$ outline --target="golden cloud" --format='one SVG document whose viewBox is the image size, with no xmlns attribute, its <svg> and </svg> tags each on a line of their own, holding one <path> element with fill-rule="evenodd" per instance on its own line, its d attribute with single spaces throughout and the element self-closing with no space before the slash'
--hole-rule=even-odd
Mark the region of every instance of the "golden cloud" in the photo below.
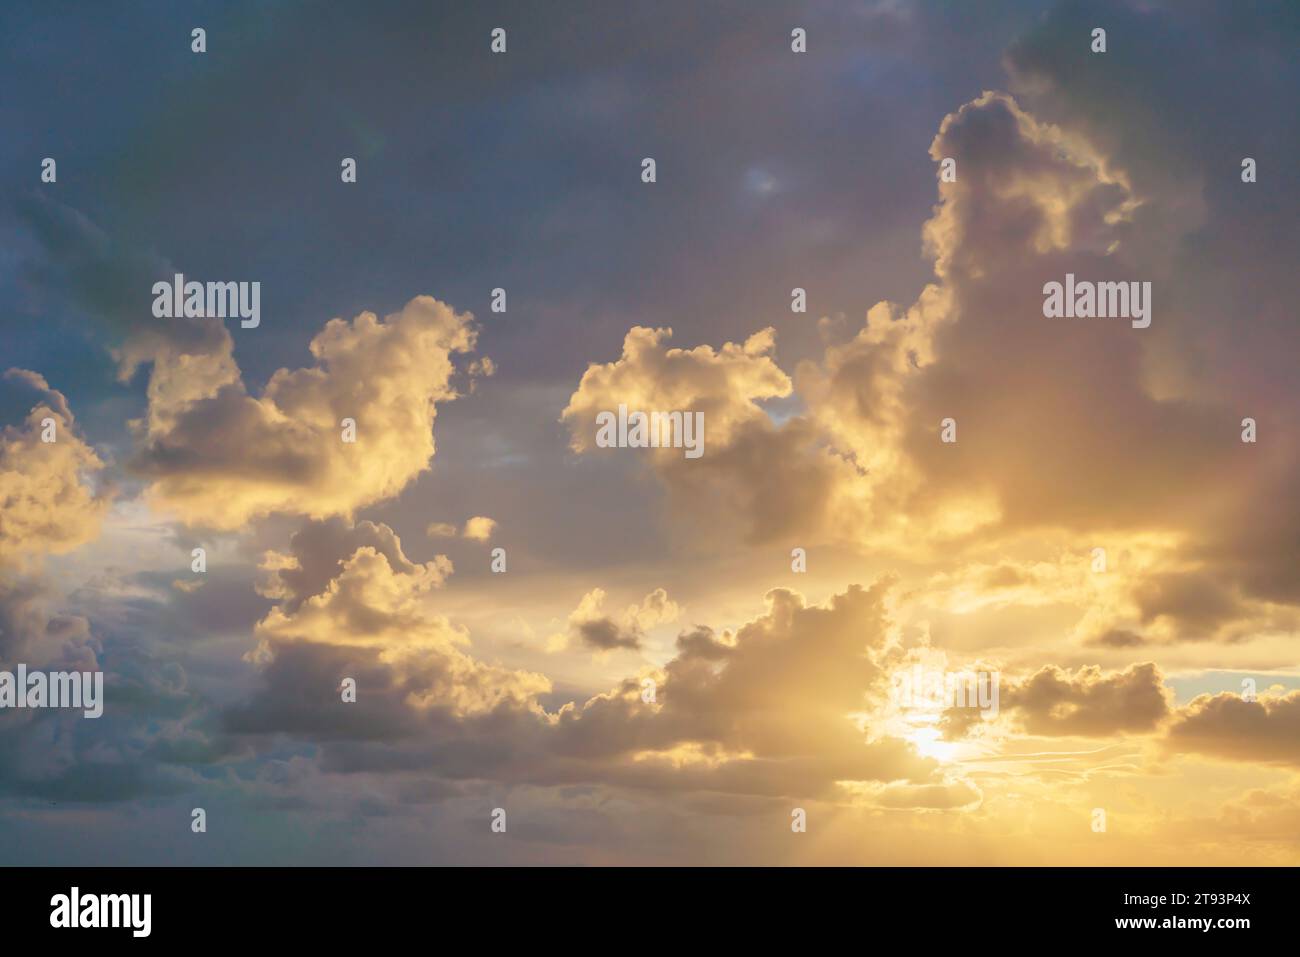
<svg viewBox="0 0 1300 957">
<path fill-rule="evenodd" d="M 410 562 L 402 552 L 399 540 L 387 526 L 365 523 L 352 535 L 337 522 L 322 527 L 335 538 L 335 552 L 314 550 L 312 538 L 299 537 L 294 546 L 311 554 L 318 567 L 307 571 L 295 556 L 272 553 L 263 567 L 271 576 L 262 593 L 285 599 L 254 627 L 259 646 L 248 658 L 266 666 L 287 646 L 338 648 L 372 653 L 362 656 L 390 668 L 407 682 L 407 702 L 414 708 L 439 707 L 459 717 L 490 711 L 504 703 L 535 709 L 535 697 L 551 689 L 545 676 L 481 662 L 468 653 L 469 635 L 428 608 L 429 593 L 442 584 L 450 566 L 443 558 L 423 564 Z M 374 539 L 375 543 L 354 545 L 357 540 Z M 321 572 L 329 576 L 322 586 Z"/>
<path fill-rule="evenodd" d="M 110 503 L 109 496 L 96 489 L 94 479 L 105 465 L 96 453 L 76 432 L 73 417 L 63 394 L 50 387 L 38 373 L 12 368 L 4 376 L 44 393 L 44 400 L 31 409 L 22 427 L 6 426 L 0 433 L 0 556 L 0 560 L 19 561 L 25 556 L 66 553 L 97 537 L 104 514 Z"/>
<path fill-rule="evenodd" d="M 169 351 L 153 351 L 148 417 L 136 425 L 142 444 L 132 465 L 151 481 L 145 497 L 150 504 L 184 522 L 222 529 L 239 528 L 251 519 L 273 513 L 301 514 L 311 518 L 350 517 L 357 508 L 395 496 L 430 464 L 435 448 L 432 429 L 438 404 L 454 399 L 452 355 L 472 351 L 476 339 L 471 316 L 423 295 L 383 321 L 367 311 L 350 322 L 333 319 L 309 344 L 316 366 L 273 374 L 259 398 L 247 394 L 233 362 L 228 333 L 218 354 L 174 355 Z"/>
</svg>

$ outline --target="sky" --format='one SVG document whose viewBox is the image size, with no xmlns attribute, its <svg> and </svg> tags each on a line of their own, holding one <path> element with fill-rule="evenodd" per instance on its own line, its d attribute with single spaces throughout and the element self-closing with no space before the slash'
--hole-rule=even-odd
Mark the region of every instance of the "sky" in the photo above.
<svg viewBox="0 0 1300 957">
<path fill-rule="evenodd" d="M 392 3 L 5 4 L 0 19 L 0 604 L 0 669 L 102 671 L 104 711 L 0 708 L 0 864 L 1294 865 L 1300 862 L 1300 381 L 1296 376 L 1300 10 L 1288 3 L 1138 2 Z M 187 280 L 260 284 L 260 318 L 156 315 L 154 284 Z M 599 423 L 620 408 L 701 416 L 702 449 L 610 447 Z M 1148 315 L 1048 316 L 1049 283 L 1124 283 Z M 966 675 L 997 695 L 981 705 L 920 691 Z"/>
</svg>

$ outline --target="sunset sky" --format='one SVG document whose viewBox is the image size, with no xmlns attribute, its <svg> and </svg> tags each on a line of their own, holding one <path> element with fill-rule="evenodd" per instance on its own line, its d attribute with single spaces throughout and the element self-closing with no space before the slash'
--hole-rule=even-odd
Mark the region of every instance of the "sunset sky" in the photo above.
<svg viewBox="0 0 1300 957">
<path fill-rule="evenodd" d="M 1300 173 L 1300 7 L 1286 2 L 671 2 L 6 4 L 0 20 L 0 668 L 103 669 L 107 691 L 101 719 L 66 710 L 0 710 L 0 864 L 1300 864 Z M 155 317 L 152 286 L 179 273 L 196 282 L 260 282 L 260 322 Z M 601 447 L 596 416 L 619 409 L 703 412 L 705 451 Z M 1149 328 L 1118 318 L 1045 318 L 1044 284 L 1078 281 L 1151 283 Z M 901 702 L 900 675 L 995 673 L 998 713 Z"/>
</svg>

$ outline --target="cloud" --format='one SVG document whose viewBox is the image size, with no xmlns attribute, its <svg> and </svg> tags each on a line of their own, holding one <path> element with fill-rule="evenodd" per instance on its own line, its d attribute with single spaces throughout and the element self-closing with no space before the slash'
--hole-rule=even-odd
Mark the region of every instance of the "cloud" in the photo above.
<svg viewBox="0 0 1300 957">
<path fill-rule="evenodd" d="M 1049 736 L 1070 735 L 1104 737 L 1128 733 L 1150 733 L 1170 714 L 1170 694 L 1157 667 L 1150 662 L 1132 665 L 1121 672 L 1104 673 L 1097 666 L 1087 666 L 1071 672 L 1049 665 L 1023 681 L 1006 683 L 1001 692 L 1001 707 L 1014 712 L 1028 733 Z"/>
<path fill-rule="evenodd" d="M 0 575 L 0 665 L 11 667 L 20 661 L 35 668 L 47 664 L 85 669 L 97 668 L 95 646 L 92 640 L 88 619 L 80 615 L 50 614 L 49 607 L 52 595 L 47 584 L 40 576 Z"/>
<path fill-rule="evenodd" d="M 680 613 L 678 605 L 669 598 L 665 589 L 659 588 L 647 595 L 640 604 L 633 604 L 617 616 L 608 614 L 602 609 L 606 595 L 603 589 L 597 588 L 586 593 L 568 619 L 568 631 L 551 637 L 549 649 L 556 652 L 571 643 L 578 643 L 601 653 L 619 648 L 636 649 L 641 648 L 647 629 L 676 620 Z"/>
<path fill-rule="evenodd" d="M 428 296 L 420 296 L 383 320 L 365 311 L 350 322 L 334 318 L 309 343 L 316 366 L 273 373 L 260 397 L 249 396 L 235 372 L 204 379 L 186 374 L 188 365 L 154 352 L 148 419 L 136 425 L 141 444 L 131 466 L 150 481 L 146 496 L 150 505 L 185 522 L 221 529 L 236 529 L 254 518 L 274 513 L 300 514 L 311 518 L 350 517 L 357 508 L 395 496 L 429 465 L 435 449 L 432 429 L 438 404 L 454 399 L 452 356 L 474 349 L 473 319 Z M 355 442 L 344 441 L 344 419 L 355 422 Z"/>
<path fill-rule="evenodd" d="M 596 415 L 626 405 L 629 411 L 703 413 L 704 440 L 702 457 L 687 460 L 678 449 L 648 449 L 622 453 L 647 456 L 648 465 L 673 496 L 671 511 L 686 525 L 702 519 L 707 527 L 715 527 L 719 517 L 739 512 L 745 538 L 760 543 L 821 526 L 838 505 L 836 478 L 854 472 L 849 464 L 817 448 L 817 439 L 798 418 L 779 428 L 760 403 L 791 395 L 792 382 L 772 358 L 776 335 L 771 328 L 758 331 L 741 343 L 726 342 L 717 350 L 704 344 L 688 350 L 667 346 L 673 330 L 635 327 L 626 334 L 620 359 L 610 363 L 589 365 L 560 418 L 570 429 L 570 447 L 580 454 L 596 454 Z"/>
<path fill-rule="evenodd" d="M 1005 61 L 1014 85 L 1033 96 L 1037 109 L 1097 143 L 1146 201 L 1134 214 L 1131 250 L 1151 278 L 1159 279 L 1165 311 L 1178 319 L 1146 343 L 1142 370 L 1149 385 L 1170 399 L 1224 410 L 1208 428 L 1232 430 L 1246 414 L 1268 424 L 1270 438 L 1244 447 L 1231 435 L 1200 464 L 1179 460 L 1188 472 L 1165 489 L 1199 488 L 1201 498 L 1182 520 L 1193 532 L 1183 552 L 1201 559 L 1220 576 L 1220 587 L 1239 586 L 1246 597 L 1292 604 L 1300 602 L 1300 513 L 1273 507 L 1300 478 L 1297 408 L 1293 361 L 1296 239 L 1289 207 L 1298 184 L 1294 168 L 1284 163 L 1254 185 L 1240 182 L 1241 161 L 1249 155 L 1263 167 L 1300 149 L 1300 126 L 1293 115 L 1297 65 L 1281 52 L 1296 43 L 1297 25 L 1283 3 L 1264 3 L 1243 11 L 1176 4 L 1146 6 L 1108 0 L 1098 5 L 1057 4 L 1007 51 Z M 1074 39 L 1094 22 L 1106 22 L 1112 36 L 1141 37 L 1141 43 L 1115 43 L 1106 55 L 1107 69 L 1082 68 L 1086 53 Z M 1234 54 L 1226 56 L 1207 37 L 1231 37 Z M 1239 87 L 1253 91 L 1248 110 L 1232 92 Z M 1212 472 L 1214 492 L 1196 477 Z"/>
<path fill-rule="evenodd" d="M 0 715 L 0 794 L 53 801 L 91 803 L 122 801 L 181 790 L 186 774 L 173 767 L 179 753 L 170 747 L 183 741 L 189 755 L 211 761 L 224 753 L 221 743 L 204 731 L 202 703 L 185 689 L 179 665 L 142 660 L 128 647 L 114 647 L 106 655 L 103 640 L 86 615 L 56 609 L 62 598 L 40 560 L 46 555 L 67 553 L 97 538 L 111 502 L 111 488 L 101 479 L 105 464 L 80 435 L 66 397 L 35 372 L 10 368 L 3 379 L 41 396 L 22 427 L 7 426 L 0 434 L 0 665 L 10 671 L 20 662 L 33 670 L 105 672 L 103 714 L 91 720 L 75 709 L 5 709 Z M 179 673 L 179 686 L 167 687 Z"/>
<path fill-rule="evenodd" d="M 407 560 L 397 536 L 386 525 L 364 522 L 352 529 L 335 520 L 309 525 L 293 539 L 293 555 L 269 554 L 262 594 L 282 599 L 253 629 L 259 646 L 247 656 L 262 667 L 271 685 L 256 702 L 231 717 L 231 727 L 245 732 L 271 726 L 285 708 L 303 707 L 310 714 L 330 715 L 342 727 L 364 727 L 368 721 L 399 725 L 413 712 L 436 710 L 457 718 L 491 712 L 499 707 L 540 710 L 535 697 L 551 689 L 545 676 L 482 662 L 470 655 L 468 634 L 429 608 L 429 594 L 442 584 L 451 567 L 443 557 L 423 564 Z M 342 702 L 339 686 L 345 676 L 358 680 L 358 708 Z M 322 696 L 313 701 L 304 699 L 305 687 Z"/>
<path fill-rule="evenodd" d="M 468 519 L 464 524 L 463 531 L 458 529 L 455 524 L 444 522 L 432 522 L 426 528 L 425 533 L 428 538 L 449 538 L 461 535 L 467 539 L 480 542 L 486 542 L 490 540 L 497 526 L 497 521 L 485 516 L 475 516 Z"/>
<path fill-rule="evenodd" d="M 1120 629 L 1110 629 L 1092 638 L 1088 643 L 1102 647 L 1119 648 L 1125 648 L 1141 646 L 1146 642 L 1142 636 L 1131 631 Z"/>
<path fill-rule="evenodd" d="M 785 47 L 731 42 L 732 55 L 695 57 L 686 15 L 646 5 L 625 29 L 580 17 L 594 43 L 551 84 L 555 110 L 507 110 L 516 133 L 488 144 L 504 158 L 543 122 L 565 127 L 555 144 L 588 142 L 590 117 L 655 128 L 708 156 L 667 200 L 684 219 L 602 198 L 613 157 L 550 155 L 566 167 L 556 190 L 517 190 L 513 234 L 469 223 L 438 251 L 470 288 L 491 289 L 503 257 L 523 269 L 525 320 L 495 327 L 504 377 L 437 427 L 440 479 L 411 488 L 431 463 L 435 408 L 456 395 L 451 376 L 415 382 L 444 353 L 472 377 L 495 371 L 486 357 L 460 359 L 454 321 L 423 355 L 396 320 L 339 322 L 346 343 L 304 362 L 286 354 L 312 338 L 270 320 L 261 330 L 148 316 L 149 286 L 178 270 L 40 195 L 20 203 L 22 222 L 51 258 L 18 268 L 17 297 L 34 297 L 31 355 L 56 345 L 60 370 L 80 362 L 49 330 L 108 338 L 122 380 L 94 410 L 93 436 L 136 399 L 130 377 L 147 374 L 135 459 L 160 514 L 237 533 L 216 538 L 242 560 L 191 582 L 172 543 L 147 556 L 158 603 L 126 588 L 88 608 L 90 563 L 118 561 L 118 538 L 52 563 L 68 602 L 42 577 L 11 574 L 10 558 L 67 553 L 97 536 L 111 463 L 43 460 L 28 419 L 5 431 L 0 482 L 26 481 L 14 510 L 0 487 L 0 656 L 111 662 L 114 702 L 101 724 L 30 714 L 0 732 L 0 790 L 21 800 L 117 800 L 197 788 L 292 812 L 291 844 L 318 836 L 305 810 L 319 811 L 329 838 L 303 853 L 576 860 L 787 860 L 789 805 L 808 806 L 819 859 L 1127 863 L 1239 857 L 1244 843 L 1265 863 L 1296 861 L 1295 694 L 1207 695 L 1175 708 L 1163 675 L 1204 687 L 1203 667 L 1286 668 L 1300 606 L 1299 420 L 1295 381 L 1296 18 L 1278 2 L 1244 7 L 1103 0 L 981 10 L 981 30 L 945 9 L 887 3 L 813 18 L 817 60 L 793 87 L 773 69 Z M 208 196 L 243 197 L 244 234 L 280 242 L 272 198 L 291 183 L 247 174 L 188 136 L 184 177 L 163 151 L 128 150 L 126 185 L 148 186 L 144 204 L 103 205 L 104 221 L 158 233 L 193 264 L 237 265 L 249 252 L 183 237 Z M 939 653 L 1006 659 L 1000 721 L 963 709 L 941 717 L 961 757 L 943 765 L 877 721 L 876 701 L 917 633 Z M 1043 319 L 1041 285 L 1065 274 L 1153 281 L 1154 325 Z M 705 455 L 593 448 L 594 413 L 618 407 L 707 409 Z M 365 257 L 341 242 L 314 245 L 315 267 L 276 280 L 282 302 L 344 302 L 352 273 L 393 280 L 412 235 L 385 234 Z M 491 541 L 470 508 L 501 517 L 522 549 L 512 572 L 448 587 L 451 562 L 408 558 L 394 528 L 444 538 Z M 255 669 L 254 691 L 224 719 L 258 760 L 239 764 L 183 672 L 146 660 L 127 681 L 111 623 L 151 644 L 182 634 L 187 667 L 231 698 Z M 609 70 L 648 28 L 659 40 L 652 66 L 699 62 L 691 109 L 659 109 L 681 70 Z M 924 121 L 956 106 L 934 131 L 929 156 L 956 160 L 957 181 L 940 183 L 929 223 L 925 156 L 859 148 L 864 138 L 925 145 Z M 784 579 L 789 545 L 810 547 L 809 598 L 784 588 L 747 607 L 743 582 Z M 556 593 L 582 597 L 563 634 L 573 656 L 541 658 L 534 639 Z M 515 840 L 482 851 L 464 821 L 508 797 Z M 1014 93 L 948 99 L 994 69 L 1000 41 L 1027 23 L 1005 58 Z M 422 155 L 393 122 L 359 133 L 371 153 Z M 8 383 L 42 392 L 41 404 L 73 429 L 67 402 L 35 373 L 15 372 Z M 118 837 L 131 810 L 79 830 L 143 856 L 152 842 Z M 582 478 L 532 423 L 568 404 L 561 421 Z M 24 806 L 15 854 L 60 853 Z M 877 67 L 913 86 L 901 109 L 878 109 Z M 1131 841 L 1097 841 L 1081 811 L 1100 803 Z M 797 281 L 831 317 L 788 315 L 783 293 Z M 646 498 L 698 549 L 666 553 Z M 745 170 L 760 173 L 780 184 L 760 204 L 744 194 Z M 608 279 L 620 312 L 589 304 L 593 273 Z M 747 23 L 745 40 L 781 35 L 778 11 Z M 337 210 L 316 203 L 307 230 L 329 239 Z M 264 850 L 268 815 L 231 813 Z M 459 180 L 487 153 L 441 154 Z M 592 566 L 620 582 L 619 601 L 588 585 Z M 792 121 L 822 137 L 813 163 L 803 138 L 783 136 Z M 893 566 L 905 585 L 846 586 Z M 523 62 L 533 77 L 551 76 L 543 42 Z M 1087 32 L 1106 24 L 1111 52 L 1089 54 Z M 464 81 L 452 99 L 478 111 L 483 91 Z M 246 559 L 267 548 L 257 601 Z M 640 670 L 614 682 L 605 648 Z M 1242 156 L 1259 159 L 1260 183 L 1239 182 Z M 1259 419 L 1259 444 L 1237 439 L 1245 415 Z M 358 444 L 339 443 L 341 417 L 357 418 Z M 357 678 L 358 702 L 340 701 L 340 676 Z M 675 648 L 646 635 L 680 621 Z M 216 102 L 245 113 L 224 76 Z M 912 284 L 919 245 L 934 277 Z M 959 441 L 938 442 L 939 421 L 952 416 Z M 600 240 L 639 220 L 632 244 Z M 266 131 L 281 120 L 273 105 L 255 112 Z M 1107 548 L 1105 572 L 1088 567 L 1092 547 Z M 821 106 L 856 102 L 854 122 Z M 223 126 L 190 108 L 191 129 Z M 356 520 L 381 501 L 386 524 Z M 688 249 L 669 221 L 695 228 Z M 542 659 L 556 680 L 518 665 Z M 403 39 L 395 63 L 422 45 Z"/>
<path fill-rule="evenodd" d="M 1005 94 L 985 93 L 945 118 L 930 149 L 932 159 L 955 158 L 957 182 L 940 184 L 940 201 L 922 233 L 938 279 L 906 311 L 881 303 L 869 310 L 865 327 L 847 344 L 829 347 L 822 363 L 804 363 L 796 380 L 813 419 L 836 447 L 851 452 L 864 467 L 870 495 L 870 539 L 916 551 L 951 541 L 949 548 L 1010 538 L 1025 529 L 1106 529 L 1157 530 L 1181 527 L 1187 514 L 1169 490 L 1210 482 L 1231 445 L 1206 409 L 1160 401 L 1148 393 L 1142 374 L 1143 331 L 1109 320 L 1053 321 L 1042 317 L 1042 285 L 1067 273 L 1120 280 L 1134 278 L 1135 263 L 1127 254 L 1128 225 L 1140 203 L 1125 180 L 1085 138 L 1037 120 Z M 956 442 L 940 442 L 940 422 L 956 422 Z M 1116 454 L 1125 456 L 1122 473 L 1110 466 Z"/>
<path fill-rule="evenodd" d="M 33 670 L 104 672 L 104 694 L 100 718 L 88 719 L 77 709 L 5 709 L 0 712 L 0 794 L 68 803 L 97 804 L 179 793 L 198 783 L 193 767 L 214 764 L 236 755 L 236 745 L 215 726 L 215 712 L 202 695 L 189 687 L 185 670 L 179 663 L 145 654 L 119 635 L 104 636 L 85 615 L 53 610 L 59 598 L 43 577 L 0 576 L 0 666 L 11 671 L 19 661 Z"/>
<path fill-rule="evenodd" d="M 776 343 L 772 328 L 755 333 L 744 344 L 726 343 L 717 351 L 706 345 L 687 350 L 665 346 L 673 330 L 633 327 L 625 337 L 622 356 L 616 362 L 589 365 L 561 417 L 571 428 L 571 448 L 579 453 L 595 448 L 596 414 L 626 404 L 630 410 L 661 411 L 686 410 L 704 412 L 708 441 L 726 446 L 738 432 L 768 420 L 758 401 L 790 394 L 791 384 L 769 355 Z M 661 459 L 681 457 L 665 449 L 651 450 Z"/>
<path fill-rule="evenodd" d="M 1159 424 L 1133 411 L 1154 405 L 1141 394 L 1134 364 L 1139 347 L 1127 327 L 1050 323 L 1041 314 L 1043 280 L 1066 272 L 1120 274 L 1132 268 L 1118 256 L 1136 200 L 1124 181 L 1084 139 L 1035 120 L 1005 94 L 986 93 L 945 118 L 929 152 L 935 160 L 950 156 L 957 161 L 957 182 L 941 184 L 939 205 L 921 231 L 937 277 L 907 309 L 882 301 L 868 311 L 865 324 L 849 342 L 828 346 L 821 360 L 800 362 L 792 382 L 768 356 L 774 342 L 771 329 L 756 334 L 742 347 L 666 349 L 665 330 L 632 329 L 617 363 L 589 366 L 564 413 L 576 452 L 591 449 L 595 413 L 625 403 L 631 408 L 706 407 L 706 453 L 698 463 L 681 462 L 662 452 L 650 459 L 656 475 L 672 489 L 726 490 L 712 499 L 742 512 L 755 541 L 796 533 L 806 542 L 845 541 L 911 552 L 1025 525 L 1067 526 L 1078 520 L 1061 506 L 1062 475 L 1076 469 L 1098 471 L 1096 407 L 1085 382 L 1064 380 L 1052 356 L 1072 356 L 1071 368 L 1089 368 L 1082 355 L 1130 380 L 1108 394 L 1122 446 L 1140 446 L 1139 434 Z M 805 408 L 776 426 L 757 402 L 794 393 Z M 1110 472 L 1095 485 L 1084 485 L 1097 505 L 1114 492 Z M 940 443 L 938 430 L 945 417 L 958 420 L 958 442 Z M 1207 419 L 1197 415 L 1177 432 L 1192 441 Z M 1044 469 L 1044 444 L 1060 459 Z M 1047 438 L 1081 432 L 1068 446 Z M 1039 459 L 1031 469 L 1020 464 L 1030 449 Z"/>
<path fill-rule="evenodd" d="M 1165 740 L 1166 748 L 1177 753 L 1198 753 L 1235 761 L 1280 763 L 1300 767 L 1300 690 L 1280 695 L 1261 694 L 1255 701 L 1248 701 L 1238 694 L 1226 693 L 1199 696 L 1177 712 Z"/>
<path fill-rule="evenodd" d="M 465 524 L 463 534 L 465 538 L 481 542 L 489 541 L 495 530 L 497 524 L 493 519 L 483 516 L 474 516 L 467 520 Z"/>
<path fill-rule="evenodd" d="M 775 364 L 771 329 L 741 344 L 672 350 L 665 330 L 631 329 L 618 361 L 588 367 L 563 414 L 575 452 L 593 455 L 594 414 L 625 403 L 630 408 L 706 408 L 706 453 L 695 462 L 655 449 L 639 459 L 667 492 L 667 513 L 697 539 L 839 545 L 862 553 L 930 562 L 1020 550 L 1031 535 L 1047 542 L 1045 561 L 1104 542 L 1135 551 L 1143 565 L 1104 585 L 1045 574 L 1055 595 L 1081 607 L 1080 643 L 1230 641 L 1294 631 L 1300 598 L 1295 510 L 1273 508 L 1300 479 L 1291 385 L 1280 382 L 1252 408 L 1271 421 L 1269 440 L 1251 445 L 1240 442 L 1241 397 L 1224 388 L 1203 394 L 1180 383 L 1169 353 L 1173 336 L 1206 332 L 1204 306 L 1183 296 L 1177 260 L 1151 249 L 1156 234 L 1164 251 L 1188 241 L 1198 216 L 1152 217 L 1150 207 L 1171 201 L 1139 149 L 1144 123 L 1127 124 L 1118 140 L 1080 103 L 1056 103 L 1069 122 L 1047 123 L 1006 93 L 989 91 L 945 116 L 929 150 L 932 160 L 955 159 L 956 181 L 939 183 L 939 201 L 921 234 L 936 277 L 908 306 L 877 302 L 856 334 L 797 364 L 793 380 Z M 1121 319 L 1044 319 L 1042 286 L 1071 272 L 1082 279 L 1153 282 L 1153 326 L 1137 330 Z M 1015 604 L 1036 586 L 977 589 L 967 604 Z M 762 407 L 769 399 L 788 399 L 796 411 L 777 423 Z M 956 442 L 940 442 L 940 423 L 955 421 Z M 1033 61 L 1065 85 L 1050 55 Z M 1088 606 L 1087 597 L 1105 594 L 1106 607 Z"/>
<path fill-rule="evenodd" d="M 1195 638 L 1213 635 L 1218 627 L 1242 616 L 1247 611 L 1237 591 L 1216 574 L 1203 571 L 1197 573 L 1175 572 L 1150 574 L 1136 584 L 1133 595 L 1142 621 L 1148 624 L 1162 618 L 1170 619 L 1183 637 Z"/>
<path fill-rule="evenodd" d="M 900 782 L 847 789 L 861 802 L 886 809 L 921 809 L 946 810 L 976 807 L 983 797 L 978 788 L 968 782 L 957 781 L 951 783 L 929 784 L 911 784 Z"/>
<path fill-rule="evenodd" d="M 646 704 L 642 680 L 629 679 L 620 688 L 559 711 L 558 748 L 562 754 L 616 762 L 606 771 L 606 779 L 677 789 L 712 789 L 758 794 L 845 797 L 843 782 L 910 780 L 919 783 L 943 783 L 933 763 L 918 756 L 911 745 L 861 727 L 852 716 L 866 712 L 887 687 L 887 662 L 893 642 L 886 581 L 867 589 L 854 585 L 823 606 L 807 605 L 801 595 L 781 588 L 767 594 L 767 611 L 731 634 L 696 628 L 679 639 L 679 653 L 654 677 L 654 703 Z"/>
<path fill-rule="evenodd" d="M 172 425 L 175 415 L 189 404 L 239 380 L 230 333 L 220 319 L 179 318 L 163 321 L 152 317 L 147 294 L 157 280 L 170 280 L 178 270 L 167 260 L 151 251 L 138 249 L 111 236 L 82 213 L 39 193 L 21 198 L 16 209 L 48 255 L 42 259 L 25 264 L 28 275 L 35 285 L 62 295 L 100 324 L 118 367 L 119 380 L 126 383 L 142 365 L 153 365 L 148 388 L 150 427 L 162 429 Z"/>
<path fill-rule="evenodd" d="M 850 802 L 853 782 L 905 781 L 943 787 L 956 784 L 903 741 L 873 733 L 853 717 L 882 692 L 891 628 L 884 605 L 888 586 L 853 587 L 824 606 L 807 606 L 801 596 L 781 589 L 767 595 L 767 611 L 735 632 L 716 638 L 706 628 L 683 634 L 676 655 L 660 670 L 629 679 L 604 694 L 547 711 L 538 699 L 552 688 L 544 676 L 485 663 L 472 655 L 468 634 L 426 607 L 428 591 L 419 574 L 402 574 L 367 545 L 350 556 L 326 590 L 287 614 L 275 609 L 256 629 L 264 645 L 257 657 L 265 686 L 248 701 L 226 712 L 226 729 L 241 736 L 287 733 L 324 742 L 323 767 L 337 773 L 407 773 L 434 767 L 448 780 L 476 779 L 543 785 L 587 783 L 658 792 L 722 792 L 763 796 L 798 795 Z M 627 619 L 645 626 L 674 614 L 674 606 L 660 590 L 629 609 Z M 338 684 L 347 675 L 357 679 L 357 702 L 341 703 Z M 939 806 L 934 792 L 915 794 L 911 806 Z M 652 700 L 645 700 L 646 677 L 655 682 Z"/>
<path fill-rule="evenodd" d="M 97 537 L 104 514 L 111 502 L 108 492 L 96 488 L 94 479 L 104 469 L 104 462 L 77 433 L 71 411 L 63 394 L 50 388 L 42 375 L 25 370 L 9 369 L 4 376 L 43 393 L 42 401 L 33 408 L 22 426 L 5 426 L 0 435 L 0 564 L 27 557 L 68 552 Z"/>
<path fill-rule="evenodd" d="M 454 570 L 450 560 L 441 555 L 422 565 L 410 561 L 404 554 L 400 539 L 388 525 L 366 521 L 352 524 L 336 517 L 321 521 L 306 522 L 290 539 L 289 552 L 269 552 L 263 557 L 258 592 L 265 597 L 281 600 L 279 609 L 285 613 L 294 613 L 305 600 L 324 594 L 342 570 L 344 563 L 363 547 L 369 547 L 384 558 L 393 572 L 417 577 L 424 588 L 439 587 Z"/>
<path fill-rule="evenodd" d="M 220 320 L 179 319 L 161 322 L 151 316 L 149 291 L 156 280 L 170 280 L 177 271 L 169 260 L 151 251 L 138 249 L 113 237 L 80 211 L 49 198 L 45 193 L 30 193 L 16 203 L 16 212 L 48 255 L 25 263 L 27 277 L 40 287 L 65 294 L 72 303 L 100 322 L 115 346 L 128 346 L 118 357 L 127 376 L 137 363 L 162 352 L 179 362 L 186 356 L 192 363 L 205 356 L 218 356 L 230 338 Z"/>
</svg>

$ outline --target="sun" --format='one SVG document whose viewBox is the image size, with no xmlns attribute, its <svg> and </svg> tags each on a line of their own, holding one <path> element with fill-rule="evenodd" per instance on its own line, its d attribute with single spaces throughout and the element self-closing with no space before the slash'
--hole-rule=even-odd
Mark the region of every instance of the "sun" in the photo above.
<svg viewBox="0 0 1300 957">
<path fill-rule="evenodd" d="M 904 740 L 909 741 L 922 756 L 944 762 L 955 761 L 964 748 L 963 743 L 943 740 L 941 731 L 936 726 L 920 726 L 903 735 Z"/>
</svg>

